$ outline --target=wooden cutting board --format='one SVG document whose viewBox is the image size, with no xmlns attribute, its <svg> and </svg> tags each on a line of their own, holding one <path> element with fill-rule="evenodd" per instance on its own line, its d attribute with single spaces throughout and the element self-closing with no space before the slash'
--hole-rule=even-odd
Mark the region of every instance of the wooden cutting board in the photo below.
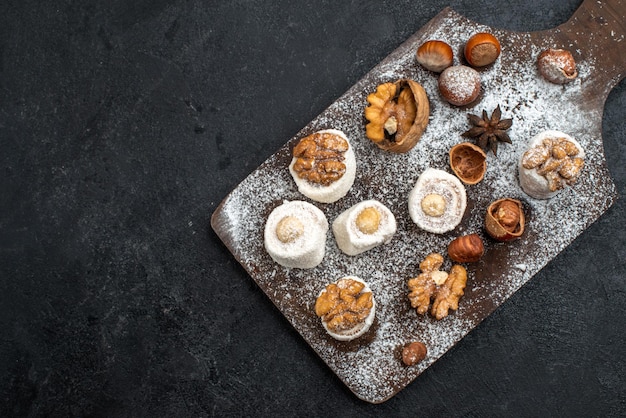
<svg viewBox="0 0 626 418">
<path fill-rule="evenodd" d="M 609 208 L 618 196 L 605 163 L 601 132 L 603 107 L 610 90 L 623 78 L 626 67 L 626 23 L 626 6 L 623 0 L 598 1 L 586 0 L 569 21 L 551 30 L 528 33 L 512 32 L 475 23 L 447 8 L 408 39 L 238 185 L 221 203 L 211 218 L 212 227 L 230 251 L 291 324 L 356 396 L 371 403 L 381 403 L 402 390 L 515 292 Z M 309 200 L 299 193 L 287 169 L 293 147 L 300 138 L 320 129 L 339 128 L 349 136 L 357 157 L 357 179 L 347 196 L 332 204 L 316 204 L 331 223 L 342 211 L 365 199 L 378 199 L 389 207 L 397 218 L 398 230 L 391 243 L 355 257 L 346 256 L 338 250 L 331 232 L 327 236 L 325 258 L 319 266 L 311 270 L 286 269 L 273 262 L 263 248 L 263 228 L 268 214 L 284 200 Z M 515 120 L 509 132 L 514 143 L 500 146 L 497 157 L 489 153 L 487 174 L 481 183 L 467 187 L 468 207 L 461 224 L 452 232 L 436 235 L 422 231 L 408 218 L 407 195 L 422 171 L 429 167 L 450 171 L 446 155 L 451 146 L 465 140 L 459 135 L 468 128 L 467 113 L 490 112 L 499 104 L 505 116 Z M 425 86 L 431 106 L 431 121 L 417 146 L 406 154 L 393 154 L 379 150 L 365 136 L 363 112 L 367 96 L 380 83 L 410 77 Z M 483 236 L 487 252 L 480 262 L 468 265 L 468 284 L 458 310 L 442 320 L 418 316 L 408 303 L 406 281 L 419 273 L 418 265 L 430 251 L 445 254 L 448 243 L 456 237 L 473 231 Z M 478 101 L 466 108 L 457 108 L 444 102 L 437 91 L 437 75 L 421 68 L 414 60 L 417 47 L 431 38 L 447 41 L 455 51 L 455 63 L 464 63 L 461 52 L 465 42 L 474 32 L 492 32 L 501 42 L 503 52 L 496 63 L 480 71 L 484 91 Z M 549 200 L 535 200 L 524 194 L 518 184 L 516 164 L 531 136 L 548 129 L 562 130 L 579 140 L 587 152 L 586 166 L 577 184 Z M 370 284 L 377 302 L 376 319 L 368 334 L 350 343 L 335 341 L 325 333 L 313 310 L 316 295 L 328 283 L 346 275 L 358 275 Z M 503 196 L 522 200 L 528 220 L 523 238 L 504 244 L 491 240 L 482 228 L 487 204 Z M 537 55 L 548 47 L 569 49 L 578 63 L 579 78 L 564 86 L 552 84 L 539 77 L 535 64 Z M 400 362 L 401 346 L 414 340 L 425 342 L 429 355 L 417 366 L 407 367 Z"/>
</svg>

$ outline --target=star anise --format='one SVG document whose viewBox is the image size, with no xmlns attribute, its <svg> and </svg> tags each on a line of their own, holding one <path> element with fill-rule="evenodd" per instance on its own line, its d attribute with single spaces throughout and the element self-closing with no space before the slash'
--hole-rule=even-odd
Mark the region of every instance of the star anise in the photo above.
<svg viewBox="0 0 626 418">
<path fill-rule="evenodd" d="M 498 142 L 502 142 L 511 143 L 511 139 L 505 131 L 509 129 L 512 125 L 512 119 L 501 119 L 502 116 L 499 104 L 489 117 L 485 109 L 482 113 L 482 119 L 479 115 L 468 114 L 469 121 L 473 127 L 462 134 L 463 137 L 476 139 L 477 145 L 486 151 L 490 150 L 497 156 L 497 152 Z"/>
</svg>

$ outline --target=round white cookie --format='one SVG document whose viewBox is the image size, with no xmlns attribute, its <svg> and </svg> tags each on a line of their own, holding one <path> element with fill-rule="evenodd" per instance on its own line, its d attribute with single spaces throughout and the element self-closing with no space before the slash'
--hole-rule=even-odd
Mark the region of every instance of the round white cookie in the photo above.
<svg viewBox="0 0 626 418">
<path fill-rule="evenodd" d="M 289 166 L 289 170 L 297 186 L 300 193 L 313 200 L 322 203 L 332 203 L 344 197 L 353 185 L 356 174 L 356 158 L 352 147 L 345 133 L 336 129 L 327 129 L 316 132 L 319 134 L 327 134 L 336 135 L 344 139 L 348 144 L 348 149 L 343 154 L 345 169 L 344 174 L 337 180 L 327 185 L 323 185 L 311 182 L 304 178 L 301 178 L 294 169 L 297 158 L 293 157 Z"/>
<path fill-rule="evenodd" d="M 322 319 L 322 325 L 329 335 L 340 341 L 348 341 L 353 340 L 365 334 L 369 329 L 373 323 L 375 318 L 376 303 L 371 289 L 367 283 L 360 278 L 355 276 L 346 276 L 336 282 L 340 286 L 342 279 L 351 279 L 364 284 L 364 287 L 360 293 L 372 292 L 372 306 L 368 315 L 364 320 L 353 327 L 349 329 L 338 331 L 334 331 L 329 328 L 326 322 Z M 319 293 L 318 297 L 322 295 L 326 291 L 326 287 Z"/>
<path fill-rule="evenodd" d="M 548 199 L 556 195 L 562 189 L 552 190 L 548 180 L 545 176 L 539 173 L 537 168 L 525 168 L 523 164 L 525 152 L 520 158 L 518 167 L 520 185 L 524 192 L 535 199 Z M 563 138 L 572 143 L 579 152 L 575 156 L 584 160 L 585 152 L 579 142 L 569 135 L 560 131 L 554 130 L 548 130 L 538 134 L 531 139 L 528 144 L 527 151 L 533 148 L 541 146 L 546 139 L 554 139 Z"/>
<path fill-rule="evenodd" d="M 275 208 L 268 217 L 264 231 L 264 241 L 265 249 L 274 261 L 285 267 L 306 269 L 315 267 L 320 264 L 325 254 L 326 235 L 329 228 L 328 222 L 323 212 L 312 204 L 304 201 L 286 201 L 281 205 Z"/>
<path fill-rule="evenodd" d="M 396 221 L 394 215 L 387 207 L 377 200 L 368 200 L 356 204 L 339 215 L 332 224 L 332 229 L 338 246 L 345 254 L 353 256 L 362 253 L 382 244 L 388 243 L 392 238 L 396 231 Z"/>
<path fill-rule="evenodd" d="M 467 204 L 466 192 L 464 186 L 456 176 L 439 169 L 427 168 L 419 177 L 409 196 L 409 213 L 412 220 L 421 228 L 429 232 L 441 234 L 453 230 L 462 220 Z"/>
</svg>

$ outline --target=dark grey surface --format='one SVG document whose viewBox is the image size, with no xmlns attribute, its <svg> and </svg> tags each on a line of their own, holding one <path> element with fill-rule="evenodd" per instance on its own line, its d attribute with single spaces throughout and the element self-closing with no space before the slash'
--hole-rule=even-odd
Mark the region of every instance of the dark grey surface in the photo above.
<svg viewBox="0 0 626 418">
<path fill-rule="evenodd" d="M 506 6 L 486 1 L 310 2 L 306 5 L 284 1 L 202 2 L 198 1 L 24 2 L 11 0 L 0 3 L 0 167 L 2 171 L 0 213 L 0 416 L 279 416 L 283 415 L 394 416 L 623 416 L 626 412 L 626 290 L 626 205 L 622 199 L 504 305 L 402 392 L 382 405 L 370 405 L 355 398 L 312 351 L 231 256 L 209 227 L 210 214 L 233 187 L 396 47 L 448 5 L 472 20 L 517 32 L 548 29 L 568 20 L 580 1 L 515 1 Z M 621 196 L 626 191 L 624 113 L 626 94 L 624 81 L 608 96 L 602 123 L 608 165 Z"/>
</svg>

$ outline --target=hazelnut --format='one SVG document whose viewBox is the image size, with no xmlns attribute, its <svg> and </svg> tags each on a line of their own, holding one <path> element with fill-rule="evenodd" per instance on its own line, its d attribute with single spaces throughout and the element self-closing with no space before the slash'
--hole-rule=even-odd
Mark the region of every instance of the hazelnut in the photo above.
<svg viewBox="0 0 626 418">
<path fill-rule="evenodd" d="M 504 198 L 491 203 L 488 208 L 485 220 L 485 226 L 487 231 L 492 238 L 501 241 L 506 241 L 518 238 L 524 233 L 525 219 L 522 205 L 520 201 L 514 199 Z"/>
<path fill-rule="evenodd" d="M 517 227 L 519 223 L 520 217 L 520 211 L 518 206 L 513 202 L 509 200 L 506 200 L 501 202 L 498 206 L 492 213 L 495 219 L 508 231 L 514 231 Z"/>
<path fill-rule="evenodd" d="M 428 70 L 438 73 L 451 66 L 453 62 L 453 52 L 451 46 L 444 41 L 436 40 L 429 40 L 421 45 L 417 50 L 416 55 L 416 59 L 418 63 Z"/>
<path fill-rule="evenodd" d="M 467 61 L 471 66 L 478 67 L 485 66 L 494 63 L 500 54 L 501 50 L 500 44 L 497 38 L 493 35 L 489 33 L 475 33 L 467 42 L 464 49 L 464 55 Z"/>
<path fill-rule="evenodd" d="M 407 366 L 411 366 L 416 364 L 422 361 L 426 357 L 427 353 L 427 349 L 425 345 L 421 342 L 411 342 L 403 347 L 402 352 L 402 362 Z"/>
<path fill-rule="evenodd" d="M 569 51 L 561 49 L 554 49 L 550 48 L 542 52 L 537 59 L 537 64 L 540 74 L 547 80 L 556 84 L 564 84 L 570 82 L 576 78 L 578 74 L 575 61 L 572 55 Z"/>
<path fill-rule="evenodd" d="M 477 71 L 470 67 L 462 65 L 457 65 L 446 68 L 439 77 L 438 82 L 438 88 L 443 98 L 451 104 L 457 106 L 465 106 L 475 101 L 478 97 L 481 91 L 481 82 L 480 75 Z"/>
<path fill-rule="evenodd" d="M 442 216 L 445 212 L 446 204 L 444 197 L 438 194 L 428 194 L 422 199 L 421 203 L 421 207 L 423 211 L 426 215 L 434 217 L 438 217 Z"/>
<path fill-rule="evenodd" d="M 367 207 L 360 212 L 357 216 L 355 222 L 358 230 L 365 234 L 369 235 L 375 233 L 379 229 L 381 218 L 381 214 L 376 208 L 372 207 Z"/>
<path fill-rule="evenodd" d="M 460 236 L 451 242 L 448 247 L 448 254 L 451 259 L 457 262 L 463 263 L 468 262 L 476 262 L 484 255 L 484 245 L 482 240 L 478 234 L 470 234 L 468 235 Z"/>
<path fill-rule="evenodd" d="M 297 218 L 293 216 L 286 216 L 280 220 L 276 226 L 276 235 L 279 240 L 284 243 L 289 243 L 293 242 L 304 234 L 304 226 L 301 221 Z"/>
</svg>

